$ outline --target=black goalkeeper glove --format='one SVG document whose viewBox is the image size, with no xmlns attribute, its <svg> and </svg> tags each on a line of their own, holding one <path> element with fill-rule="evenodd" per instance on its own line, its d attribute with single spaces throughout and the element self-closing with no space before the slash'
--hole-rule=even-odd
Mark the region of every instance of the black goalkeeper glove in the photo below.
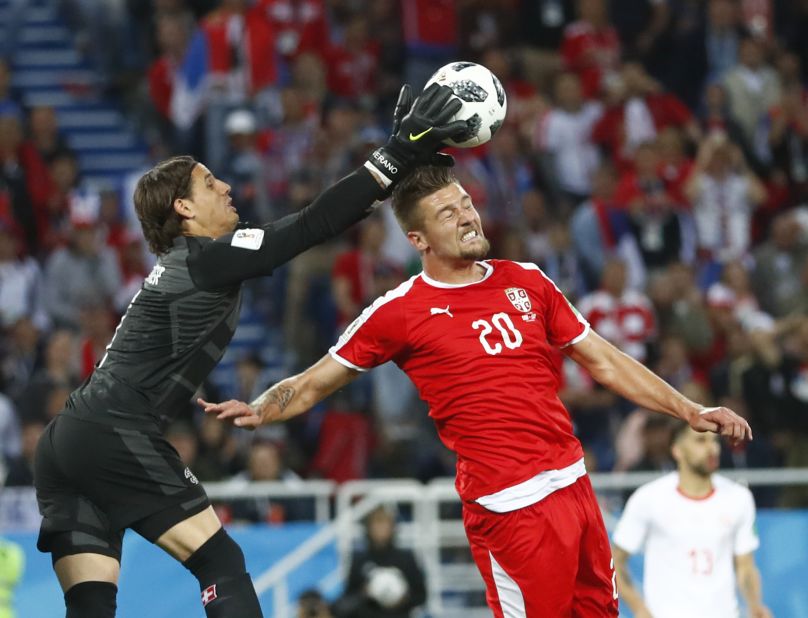
<svg viewBox="0 0 808 618">
<path fill-rule="evenodd" d="M 448 87 L 433 83 L 412 103 L 411 87 L 406 84 L 401 89 L 394 113 L 394 123 L 391 137 L 385 145 L 378 148 L 371 154 L 364 166 L 380 176 L 385 187 L 391 190 L 393 185 L 419 165 L 434 165 L 451 166 L 454 162 L 451 156 L 436 152 L 445 145 L 443 140 L 463 136 L 468 130 L 467 121 L 448 122 L 462 106 L 460 101 L 452 97 L 453 91 Z"/>
</svg>

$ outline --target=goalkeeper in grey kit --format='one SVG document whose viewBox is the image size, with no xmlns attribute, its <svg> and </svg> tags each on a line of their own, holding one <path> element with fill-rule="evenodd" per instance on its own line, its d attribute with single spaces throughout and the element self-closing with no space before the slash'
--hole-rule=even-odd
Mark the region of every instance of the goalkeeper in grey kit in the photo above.
<svg viewBox="0 0 808 618">
<path fill-rule="evenodd" d="M 223 528 L 200 484 L 162 434 L 164 423 L 186 404 L 223 355 L 237 325 L 243 280 L 266 275 L 303 251 L 338 234 L 366 216 L 375 202 L 384 199 L 398 181 L 421 164 L 452 164 L 451 157 L 438 153 L 445 139 L 463 134 L 468 128 L 464 121 L 449 122 L 461 106 L 448 87 L 433 85 L 412 104 L 409 86 L 403 86 L 396 109 L 392 136 L 361 167 L 330 187 L 300 212 L 271 223 L 254 226 L 240 223 L 230 198 L 230 186 L 215 177 L 204 165 L 185 155 L 162 161 L 139 179 L 133 200 L 149 247 L 160 259 L 130 304 L 94 373 L 69 396 L 64 410 L 48 425 L 38 443 L 35 464 L 35 486 L 42 519 L 38 548 L 51 554 L 54 568 L 64 594 L 67 618 L 109 618 L 114 617 L 124 529 L 130 528 L 180 561 L 197 579 L 208 618 L 254 618 L 263 615 L 240 549 Z"/>
</svg>

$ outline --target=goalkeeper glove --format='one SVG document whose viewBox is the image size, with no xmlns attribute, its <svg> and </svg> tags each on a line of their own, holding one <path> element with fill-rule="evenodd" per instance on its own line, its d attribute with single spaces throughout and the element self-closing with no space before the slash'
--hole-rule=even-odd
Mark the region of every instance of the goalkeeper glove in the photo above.
<svg viewBox="0 0 808 618">
<path fill-rule="evenodd" d="M 384 185 L 388 190 L 392 190 L 392 186 L 419 165 L 433 165 L 452 166 L 454 161 L 451 156 L 436 152 L 443 146 L 446 139 L 461 136 L 468 131 L 468 122 L 461 120 L 449 122 L 462 106 L 461 101 L 452 97 L 453 91 L 448 87 L 433 83 L 412 103 L 411 87 L 406 84 L 401 89 L 394 113 L 394 122 L 391 136 L 385 145 L 378 148 L 370 155 L 365 165 Z"/>
</svg>

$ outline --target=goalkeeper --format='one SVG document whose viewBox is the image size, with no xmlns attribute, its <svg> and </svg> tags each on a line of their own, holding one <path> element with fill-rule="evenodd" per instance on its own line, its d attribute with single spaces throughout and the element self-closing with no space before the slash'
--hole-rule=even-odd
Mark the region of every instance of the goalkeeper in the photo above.
<svg viewBox="0 0 808 618">
<path fill-rule="evenodd" d="M 163 436 L 162 429 L 187 403 L 223 355 L 237 325 L 243 280 L 267 275 L 299 253 L 338 234 L 366 216 L 374 203 L 385 198 L 402 178 L 421 164 L 451 164 L 451 158 L 437 153 L 444 139 L 466 132 L 466 122 L 449 122 L 461 105 L 446 86 L 429 87 L 412 105 L 410 88 L 403 87 L 394 116 L 394 131 L 387 143 L 373 152 L 364 165 L 322 193 L 311 205 L 279 221 L 257 226 L 240 223 L 227 185 L 191 157 L 181 156 L 160 163 L 141 177 L 134 192 L 135 207 L 151 251 L 159 257 L 156 265 L 132 300 L 93 375 L 68 398 L 65 408 L 46 428 L 38 444 L 35 463 L 35 483 L 42 520 L 38 548 L 51 554 L 55 572 L 63 589 L 67 618 L 110 618 L 115 615 L 123 532 L 128 527 L 179 560 L 197 579 L 208 618 L 256 618 L 262 614 L 241 550 L 224 530 L 198 480 Z"/>
</svg>

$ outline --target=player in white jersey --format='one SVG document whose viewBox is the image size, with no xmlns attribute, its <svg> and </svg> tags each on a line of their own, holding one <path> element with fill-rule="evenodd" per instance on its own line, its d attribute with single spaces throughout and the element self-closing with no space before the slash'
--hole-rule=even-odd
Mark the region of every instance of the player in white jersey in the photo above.
<svg viewBox="0 0 808 618">
<path fill-rule="evenodd" d="M 697 432 L 683 424 L 675 434 L 671 451 L 679 469 L 641 487 L 629 499 L 613 536 L 613 553 L 621 598 L 630 607 L 636 618 L 737 618 L 740 614 L 735 584 L 746 601 L 749 618 L 771 618 L 771 613 L 762 602 L 760 578 L 753 554 L 759 543 L 754 527 L 755 507 L 750 490 L 716 473 L 720 447 L 717 435 Z M 644 552 L 644 573 L 642 594 L 635 586 L 628 573 L 627 562 L 630 554 Z"/>
</svg>

